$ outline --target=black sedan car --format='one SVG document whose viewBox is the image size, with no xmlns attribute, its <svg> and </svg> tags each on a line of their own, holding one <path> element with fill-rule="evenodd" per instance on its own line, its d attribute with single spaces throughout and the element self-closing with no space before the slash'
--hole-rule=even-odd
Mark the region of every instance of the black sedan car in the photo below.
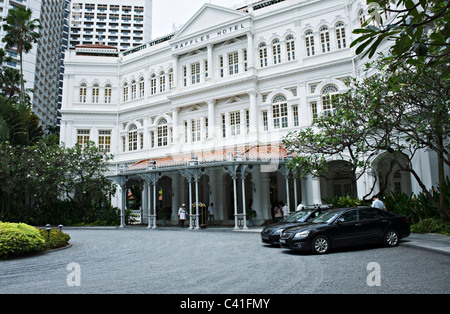
<svg viewBox="0 0 450 314">
<path fill-rule="evenodd" d="M 355 207 L 351 208 L 332 209 L 325 212 L 311 221 L 310 223 L 299 226 L 291 227 L 283 230 L 280 239 L 280 243 L 281 247 L 295 250 L 310 250 L 315 253 L 323 254 L 328 252 L 332 248 L 358 245 L 372 243 L 383 243 L 389 247 L 397 246 L 402 238 L 408 237 L 410 233 L 410 226 L 406 217 L 369 207 Z"/>
<path fill-rule="evenodd" d="M 261 239 L 263 243 L 274 245 L 278 245 L 281 233 L 285 228 L 296 226 L 307 223 L 318 216 L 323 212 L 328 209 L 332 208 L 332 205 L 317 205 L 315 206 L 307 206 L 303 209 L 299 211 L 294 212 L 283 221 L 266 226 L 261 232 Z"/>
</svg>

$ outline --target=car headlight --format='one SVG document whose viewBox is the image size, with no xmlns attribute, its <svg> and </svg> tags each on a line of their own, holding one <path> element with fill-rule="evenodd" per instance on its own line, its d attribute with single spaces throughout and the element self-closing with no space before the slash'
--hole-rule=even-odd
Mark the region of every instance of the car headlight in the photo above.
<svg viewBox="0 0 450 314">
<path fill-rule="evenodd" d="M 294 239 L 303 239 L 307 237 L 310 233 L 310 231 L 304 231 L 297 233 L 294 235 Z"/>
</svg>

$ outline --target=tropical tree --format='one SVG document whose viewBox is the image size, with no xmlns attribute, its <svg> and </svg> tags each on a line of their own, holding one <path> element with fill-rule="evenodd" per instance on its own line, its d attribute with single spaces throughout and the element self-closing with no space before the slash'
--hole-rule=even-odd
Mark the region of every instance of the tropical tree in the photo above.
<svg viewBox="0 0 450 314">
<path fill-rule="evenodd" d="M 311 127 L 289 134 L 284 140 L 287 149 L 297 153 L 290 165 L 293 169 L 302 168 L 314 174 L 326 170 L 324 166 L 327 157 L 340 154 L 342 158 L 351 163 L 354 171 L 358 170 L 358 175 L 371 168 L 373 157 L 382 154 L 387 154 L 390 158 L 401 170 L 409 172 L 415 179 L 434 207 L 441 210 L 442 215 L 450 219 L 450 211 L 442 190 L 445 186 L 445 166 L 450 166 L 450 82 L 442 79 L 442 69 L 428 66 L 425 60 L 412 65 L 405 61 L 398 64 L 395 71 L 383 60 L 374 64 L 376 74 L 361 80 L 352 79 L 349 83 L 349 91 L 333 97 L 333 104 L 337 109 L 334 115 L 320 116 L 314 120 Z M 421 150 L 434 151 L 437 157 L 437 171 L 439 178 L 440 200 L 436 200 L 412 165 L 415 157 Z M 421 76 L 415 76 L 418 71 Z"/>
<path fill-rule="evenodd" d="M 20 60 L 21 97 L 23 103 L 25 100 L 25 92 L 23 72 L 23 52 L 28 53 L 32 48 L 34 43 L 37 43 L 40 36 L 38 32 L 37 32 L 40 27 L 40 23 L 39 19 L 32 19 L 32 13 L 31 9 L 22 6 L 18 6 L 13 9 L 9 10 L 7 17 L 5 19 L 5 24 L 3 24 L 3 28 L 6 33 L 2 40 L 2 41 L 6 43 L 6 48 L 11 49 L 16 49 L 19 54 Z"/>
<path fill-rule="evenodd" d="M 427 66 L 445 67 L 441 74 L 443 79 L 449 79 L 450 75 L 450 1 L 446 0 L 367 0 L 370 18 L 365 21 L 364 27 L 353 31 L 352 33 L 362 35 L 352 42 L 351 47 L 357 46 L 356 53 L 372 57 L 376 53 L 379 46 L 383 41 L 388 40 L 393 42 L 390 51 L 392 57 L 390 61 L 392 68 L 400 64 L 401 60 L 413 63 L 420 58 L 425 58 Z"/>
</svg>

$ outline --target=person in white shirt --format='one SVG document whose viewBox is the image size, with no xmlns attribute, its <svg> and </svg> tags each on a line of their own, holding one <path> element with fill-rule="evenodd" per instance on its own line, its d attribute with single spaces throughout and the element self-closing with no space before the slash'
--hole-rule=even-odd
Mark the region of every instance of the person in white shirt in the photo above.
<svg viewBox="0 0 450 314">
<path fill-rule="evenodd" d="M 282 210 L 283 214 L 283 218 L 286 219 L 289 214 L 289 210 L 287 204 L 283 204 Z"/>
<path fill-rule="evenodd" d="M 374 195 L 372 198 L 373 201 L 371 207 L 377 208 L 383 210 L 387 211 L 386 210 L 386 208 L 384 204 L 381 200 L 378 199 L 378 196 Z"/>
<path fill-rule="evenodd" d="M 186 216 L 187 212 L 185 208 L 185 204 L 181 204 L 183 205 L 179 208 L 178 215 L 178 216 L 180 220 L 181 228 L 185 227 L 184 226 L 184 223 L 186 219 Z"/>
<path fill-rule="evenodd" d="M 299 211 L 304 209 L 304 205 L 300 203 L 297 207 L 296 211 Z"/>
</svg>

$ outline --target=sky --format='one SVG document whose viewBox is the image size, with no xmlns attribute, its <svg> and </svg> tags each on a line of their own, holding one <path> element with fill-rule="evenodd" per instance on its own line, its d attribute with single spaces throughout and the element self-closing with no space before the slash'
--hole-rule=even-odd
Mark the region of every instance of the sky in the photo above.
<svg viewBox="0 0 450 314">
<path fill-rule="evenodd" d="M 229 8 L 233 8 L 237 5 L 245 6 L 246 2 L 245 0 L 211 0 L 207 1 L 199 0 L 153 0 L 152 40 L 169 34 L 173 32 L 173 25 L 178 29 L 188 21 L 205 3 L 209 3 Z"/>
</svg>

